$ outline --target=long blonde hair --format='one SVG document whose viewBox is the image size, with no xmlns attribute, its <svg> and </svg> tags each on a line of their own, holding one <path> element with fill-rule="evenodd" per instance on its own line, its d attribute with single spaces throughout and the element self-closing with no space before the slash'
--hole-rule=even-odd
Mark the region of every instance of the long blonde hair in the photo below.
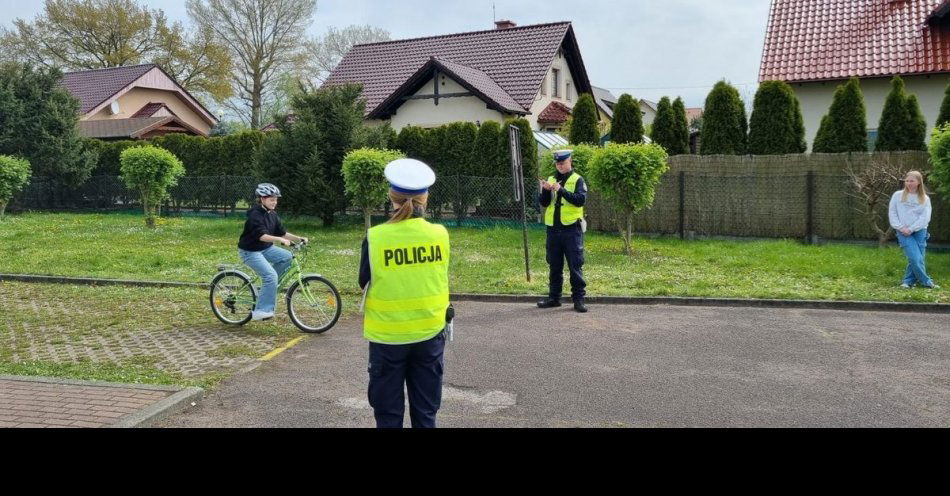
<svg viewBox="0 0 950 496">
<path fill-rule="evenodd" d="M 428 199 L 428 193 L 413 196 L 391 190 L 389 192 L 389 198 L 396 207 L 391 219 L 387 223 L 391 224 L 401 222 L 411 218 L 419 211 L 420 215 L 424 215 Z"/>
<path fill-rule="evenodd" d="M 922 173 L 918 171 L 909 171 L 905 177 L 905 179 L 912 176 L 918 181 L 919 185 L 917 191 L 918 202 L 921 206 L 926 203 L 927 193 Z M 902 197 L 902 202 L 906 202 L 911 192 L 905 184 Z"/>
</svg>

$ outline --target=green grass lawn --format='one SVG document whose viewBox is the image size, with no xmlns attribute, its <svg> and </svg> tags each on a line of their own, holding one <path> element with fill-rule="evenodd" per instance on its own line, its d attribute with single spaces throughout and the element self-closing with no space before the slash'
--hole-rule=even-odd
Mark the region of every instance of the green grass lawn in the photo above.
<svg viewBox="0 0 950 496">
<path fill-rule="evenodd" d="M 681 241 L 677 239 L 635 239 L 635 255 L 626 257 L 622 252 L 622 242 L 618 235 L 588 233 L 585 272 L 591 296 L 666 296 L 901 301 L 950 303 L 950 290 L 898 290 L 906 262 L 896 245 L 886 249 L 848 245 L 805 246 L 795 241 Z M 239 263 L 236 245 L 244 219 L 164 218 L 156 230 L 147 229 L 140 214 L 58 214 L 34 213 L 7 217 L 0 225 L 0 273 L 76 276 L 194 282 L 209 282 L 219 262 Z M 521 231 L 507 228 L 449 228 L 452 242 L 451 283 L 453 292 L 516 294 L 544 294 L 548 290 L 543 229 L 529 232 L 532 284 L 525 281 Z M 360 225 L 323 228 L 319 220 L 301 219 L 285 222 L 293 233 L 310 237 L 314 244 L 309 269 L 329 277 L 344 293 L 357 294 L 359 247 L 364 234 Z M 937 282 L 950 287 L 950 253 L 929 253 L 928 270 Z"/>
</svg>

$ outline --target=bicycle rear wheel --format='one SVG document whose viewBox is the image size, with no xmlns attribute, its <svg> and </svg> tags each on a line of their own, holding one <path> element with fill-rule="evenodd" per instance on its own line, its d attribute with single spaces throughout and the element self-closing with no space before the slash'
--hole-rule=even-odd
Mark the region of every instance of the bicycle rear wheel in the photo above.
<svg viewBox="0 0 950 496">
<path fill-rule="evenodd" d="M 341 315 L 342 303 L 338 291 L 331 282 L 319 276 L 305 276 L 288 290 L 287 297 L 288 313 L 293 323 L 305 333 L 322 333 L 327 331 L 335 325 Z"/>
<path fill-rule="evenodd" d="M 252 319 L 252 312 L 256 306 L 257 290 L 247 276 L 239 272 L 231 271 L 220 272 L 213 280 L 210 292 L 210 304 L 215 315 L 221 322 L 231 325 L 245 325 Z"/>
</svg>

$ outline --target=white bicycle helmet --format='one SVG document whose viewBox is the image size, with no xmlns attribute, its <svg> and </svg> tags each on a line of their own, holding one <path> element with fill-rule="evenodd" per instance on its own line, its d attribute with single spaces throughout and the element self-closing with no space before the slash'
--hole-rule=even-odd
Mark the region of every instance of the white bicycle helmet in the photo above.
<svg viewBox="0 0 950 496">
<path fill-rule="evenodd" d="M 256 193 L 257 197 L 275 197 L 280 198 L 281 194 L 280 190 L 275 185 L 268 183 L 262 183 L 257 186 Z"/>
</svg>

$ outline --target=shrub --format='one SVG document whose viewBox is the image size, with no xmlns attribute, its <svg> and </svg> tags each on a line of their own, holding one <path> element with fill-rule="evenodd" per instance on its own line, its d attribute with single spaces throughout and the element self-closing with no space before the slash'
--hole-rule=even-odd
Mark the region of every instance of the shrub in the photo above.
<svg viewBox="0 0 950 496">
<path fill-rule="evenodd" d="M 162 200 L 166 198 L 168 188 L 177 184 L 178 179 L 185 174 L 184 166 L 173 154 L 166 150 L 149 145 L 130 148 L 121 153 L 121 170 L 122 178 L 129 188 L 139 191 L 143 205 L 146 218 L 146 225 L 150 228 L 154 228 L 158 209 Z"/>
<path fill-rule="evenodd" d="M 572 111 L 572 121 L 569 141 L 573 144 L 587 144 L 596 145 L 600 143 L 599 120 L 595 102 L 590 94 L 583 94 L 578 99 Z"/>
<path fill-rule="evenodd" d="M 629 145 L 610 144 L 595 154 L 591 166 L 590 175 L 605 200 L 624 214 L 622 232 L 625 254 L 631 254 L 631 241 L 634 214 L 652 205 L 655 197 L 655 191 L 663 174 L 668 170 L 667 153 L 661 146 L 654 144 L 637 144 Z"/>
<path fill-rule="evenodd" d="M 747 125 L 744 104 L 737 89 L 724 81 L 719 81 L 706 98 L 701 140 L 701 154 L 706 155 L 725 154 L 723 155 L 742 155 L 746 153 L 747 147 Z"/>
<path fill-rule="evenodd" d="M 610 138 L 613 143 L 623 144 L 626 143 L 638 143 L 643 141 L 644 133 L 644 128 L 640 106 L 638 101 L 628 94 L 622 94 L 614 108 L 613 117 L 611 124 Z M 599 141 L 593 144 L 599 144 Z"/>
<path fill-rule="evenodd" d="M 31 170 L 30 163 L 24 159 L 8 156 L 0 155 L 0 220 L 2 220 L 7 205 L 14 195 L 19 192 L 28 185 L 31 175 Z"/>
<path fill-rule="evenodd" d="M 364 148 L 352 151 L 345 156 L 343 163 L 343 174 L 346 191 L 356 205 L 363 210 L 365 226 L 367 230 L 372 227 L 371 218 L 372 211 L 386 202 L 389 185 L 384 174 L 385 168 L 390 162 L 405 157 L 401 152 L 389 150 Z"/>
</svg>

